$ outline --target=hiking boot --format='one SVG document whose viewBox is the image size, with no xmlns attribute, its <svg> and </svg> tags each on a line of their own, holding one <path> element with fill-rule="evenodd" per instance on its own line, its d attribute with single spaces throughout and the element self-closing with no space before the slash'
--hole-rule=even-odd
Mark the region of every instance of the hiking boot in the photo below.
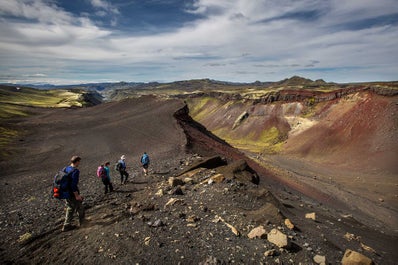
<svg viewBox="0 0 398 265">
<path fill-rule="evenodd" d="M 84 218 L 85 219 L 79 219 L 79 226 L 80 228 L 84 227 L 88 227 L 87 226 L 89 222 L 89 220 Z"/>
<path fill-rule="evenodd" d="M 76 226 L 72 225 L 64 225 L 62 228 L 62 232 L 65 232 L 70 231 L 76 228 Z"/>
</svg>

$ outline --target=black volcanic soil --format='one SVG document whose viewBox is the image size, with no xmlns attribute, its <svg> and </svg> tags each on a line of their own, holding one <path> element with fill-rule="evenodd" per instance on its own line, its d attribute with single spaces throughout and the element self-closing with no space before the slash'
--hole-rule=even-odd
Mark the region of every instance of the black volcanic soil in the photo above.
<svg viewBox="0 0 398 265">
<path fill-rule="evenodd" d="M 91 108 L 73 109 L 34 109 L 35 115 L 19 121 L 18 126 L 25 131 L 25 136 L 14 143 L 17 153 L 6 161 L 1 162 L 0 194 L 0 262 L 6 264 L 200 264 L 315 264 L 312 260 L 315 255 L 325 255 L 330 264 L 339 264 L 346 248 L 360 252 L 371 258 L 378 264 L 396 264 L 398 254 L 395 250 L 398 242 L 396 234 L 388 230 L 378 231 L 357 221 L 349 215 L 341 216 L 339 209 L 332 209 L 303 195 L 294 183 L 287 185 L 267 170 L 246 159 L 250 167 L 260 175 L 260 185 L 237 179 L 231 179 L 218 183 L 200 182 L 222 170 L 218 168 L 204 169 L 196 175 L 194 184 L 186 184 L 181 188 L 183 195 L 175 195 L 167 179 L 189 169 L 194 164 L 204 160 L 203 156 L 218 154 L 226 158 L 229 164 L 238 159 L 245 159 L 244 155 L 208 133 L 203 127 L 189 119 L 181 101 L 175 100 L 162 100 L 152 97 L 141 98 L 103 104 Z M 62 203 L 49 197 L 53 174 L 65 165 L 74 153 L 82 156 L 80 188 L 84 197 L 88 222 L 84 227 L 64 233 L 60 232 L 64 216 Z M 114 170 L 112 175 L 116 190 L 113 194 L 102 194 L 102 185 L 95 175 L 96 166 L 105 160 L 116 161 L 122 154 L 126 154 L 131 178 L 126 185 L 121 186 Z M 289 236 L 294 244 L 290 250 L 280 249 L 264 239 L 250 239 L 246 236 L 250 229 L 262 224 L 267 231 L 277 228 Z M 149 177 L 143 177 L 137 163 L 144 150 L 152 157 L 151 173 Z M 289 230 L 283 223 L 287 216 L 296 226 L 296 230 Z M 263 252 L 274 248 L 278 254 L 273 257 L 264 257 Z M 241 232 L 237 237 L 219 217 Z M 316 212 L 316 221 L 304 218 L 305 213 Z M 377 252 L 370 252 L 361 248 L 361 243 L 371 247 Z M 171 198 L 180 199 L 174 205 L 164 206 Z M 343 238 L 346 233 L 355 234 L 350 240 Z M 161 190 L 164 195 L 156 195 Z"/>
</svg>

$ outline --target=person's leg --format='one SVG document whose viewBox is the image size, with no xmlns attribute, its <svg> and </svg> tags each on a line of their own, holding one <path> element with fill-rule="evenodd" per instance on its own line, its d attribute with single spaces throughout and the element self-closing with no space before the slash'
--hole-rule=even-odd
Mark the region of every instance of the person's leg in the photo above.
<svg viewBox="0 0 398 265">
<path fill-rule="evenodd" d="M 107 184 L 108 186 L 106 179 L 102 179 L 102 181 L 104 185 L 104 190 L 105 194 L 108 192 L 108 188 Z"/>
<path fill-rule="evenodd" d="M 129 175 L 127 171 L 123 172 L 125 173 L 125 177 L 124 184 L 126 184 L 128 179 Z"/>
<path fill-rule="evenodd" d="M 68 230 L 72 225 L 73 216 L 76 209 L 75 199 L 71 197 L 70 199 L 66 199 L 65 201 L 66 211 L 65 219 L 63 229 L 61 230 Z"/>
<path fill-rule="evenodd" d="M 79 226 L 81 226 L 85 220 L 85 211 L 84 206 L 82 202 L 83 201 L 76 201 L 76 209 L 79 219 Z"/>
<path fill-rule="evenodd" d="M 121 170 L 120 172 L 121 186 L 123 183 L 124 173 L 122 172 L 125 172 Z"/>
<path fill-rule="evenodd" d="M 109 186 L 110 192 L 113 192 L 114 188 L 113 190 L 113 186 L 111 182 L 110 181 L 109 179 Z"/>
</svg>

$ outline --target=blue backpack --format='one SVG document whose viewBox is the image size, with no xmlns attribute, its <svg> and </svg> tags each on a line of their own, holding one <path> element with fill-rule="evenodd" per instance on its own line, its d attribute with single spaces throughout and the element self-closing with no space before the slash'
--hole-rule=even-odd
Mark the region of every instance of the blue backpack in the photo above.
<svg viewBox="0 0 398 265">
<path fill-rule="evenodd" d="M 64 168 L 58 172 L 54 177 L 52 193 L 52 197 L 59 199 L 66 199 L 70 198 L 70 188 L 71 180 L 72 182 L 71 176 L 76 169 L 74 169 L 71 171 L 67 173 L 65 168 Z"/>
<path fill-rule="evenodd" d="M 141 159 L 141 163 L 145 165 L 148 164 L 149 164 L 149 156 L 146 154 L 144 154 Z"/>
</svg>

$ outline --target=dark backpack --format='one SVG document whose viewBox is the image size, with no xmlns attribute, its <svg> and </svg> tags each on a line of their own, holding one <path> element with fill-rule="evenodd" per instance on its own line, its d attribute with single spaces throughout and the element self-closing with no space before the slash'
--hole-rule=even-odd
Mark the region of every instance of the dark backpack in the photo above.
<svg viewBox="0 0 398 265">
<path fill-rule="evenodd" d="M 68 173 L 66 172 L 66 168 L 65 168 L 61 170 L 54 176 L 54 177 L 52 193 L 52 197 L 59 199 L 68 199 L 70 196 L 70 185 L 72 180 L 71 177 L 72 174 L 76 169 L 73 170 Z"/>
<path fill-rule="evenodd" d="M 118 161 L 115 165 L 114 170 L 115 168 L 115 170 L 120 172 L 121 167 L 121 163 L 119 162 Z"/>
</svg>

